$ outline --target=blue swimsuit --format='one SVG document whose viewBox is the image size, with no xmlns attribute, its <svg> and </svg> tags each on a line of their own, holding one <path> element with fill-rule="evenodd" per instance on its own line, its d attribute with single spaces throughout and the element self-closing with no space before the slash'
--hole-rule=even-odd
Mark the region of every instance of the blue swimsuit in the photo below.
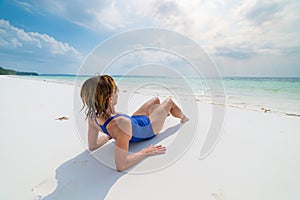
<svg viewBox="0 0 300 200">
<path fill-rule="evenodd" d="M 129 142 L 136 142 L 151 139 L 156 136 L 153 131 L 150 121 L 148 117 L 144 115 L 132 116 L 131 117 L 127 115 L 123 114 L 118 114 L 116 115 L 111 117 L 107 119 L 103 125 L 102 127 L 94 117 L 94 119 L 97 125 L 101 128 L 104 133 L 110 136 L 106 128 L 109 122 L 113 119 L 117 117 L 122 116 L 129 118 L 131 120 L 132 128 L 132 137 Z"/>
</svg>

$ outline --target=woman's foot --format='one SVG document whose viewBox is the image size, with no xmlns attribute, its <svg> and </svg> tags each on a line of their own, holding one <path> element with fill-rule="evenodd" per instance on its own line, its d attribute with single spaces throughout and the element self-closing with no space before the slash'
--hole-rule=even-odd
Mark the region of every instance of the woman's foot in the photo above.
<svg viewBox="0 0 300 200">
<path fill-rule="evenodd" d="M 187 122 L 189 119 L 187 116 L 183 115 L 181 118 L 180 122 L 183 123 Z"/>
</svg>

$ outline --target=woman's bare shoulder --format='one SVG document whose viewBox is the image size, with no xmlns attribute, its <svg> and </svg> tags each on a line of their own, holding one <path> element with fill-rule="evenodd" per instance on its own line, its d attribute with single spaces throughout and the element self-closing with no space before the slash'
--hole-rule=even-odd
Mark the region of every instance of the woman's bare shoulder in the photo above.
<svg viewBox="0 0 300 200">
<path fill-rule="evenodd" d="M 122 116 L 118 116 L 120 117 L 117 117 L 111 120 L 111 122 L 109 123 L 107 128 L 119 128 L 121 126 L 126 126 L 130 124 L 130 119 L 127 119 L 129 118 Z"/>
<path fill-rule="evenodd" d="M 108 132 L 116 136 L 121 132 L 123 132 L 131 134 L 131 122 L 129 118 L 122 116 L 118 116 L 120 117 L 115 118 L 108 124 L 107 128 Z"/>
</svg>

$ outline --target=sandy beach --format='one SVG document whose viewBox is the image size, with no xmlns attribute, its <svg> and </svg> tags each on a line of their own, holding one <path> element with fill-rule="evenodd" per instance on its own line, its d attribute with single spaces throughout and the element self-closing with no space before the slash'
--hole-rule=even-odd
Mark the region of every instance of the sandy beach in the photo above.
<svg viewBox="0 0 300 200">
<path fill-rule="evenodd" d="M 5 76 L 0 76 L 1 97 L 0 104 L 0 113 L 1 126 L 0 130 L 1 166 L 0 199 L 73 199 L 88 199 L 92 200 L 109 199 L 187 199 L 223 200 L 284 199 L 294 200 L 299 199 L 300 169 L 299 145 L 300 137 L 300 117 L 286 115 L 278 113 L 268 113 L 225 106 L 226 114 L 221 137 L 214 149 L 205 159 L 199 159 L 201 147 L 211 119 L 212 104 L 197 102 L 199 113 L 199 120 L 197 133 L 187 150 L 181 154 L 179 158 L 168 165 L 152 172 L 134 173 L 146 166 L 154 165 L 169 158 L 176 147 L 171 143 L 180 134 L 189 134 L 193 131 L 193 120 L 181 126 L 175 118 L 169 117 L 166 122 L 161 136 L 151 141 L 133 145 L 130 149 L 133 151 L 151 143 L 159 143 L 167 146 L 167 154 L 153 157 L 146 159 L 126 173 L 120 173 L 98 161 L 95 157 L 113 161 L 113 140 L 92 154 L 86 150 L 76 129 L 73 108 L 73 85 Z M 136 103 L 128 110 L 133 110 L 151 97 L 146 95 L 137 95 L 132 98 Z M 121 91 L 120 99 L 126 94 Z"/>
</svg>

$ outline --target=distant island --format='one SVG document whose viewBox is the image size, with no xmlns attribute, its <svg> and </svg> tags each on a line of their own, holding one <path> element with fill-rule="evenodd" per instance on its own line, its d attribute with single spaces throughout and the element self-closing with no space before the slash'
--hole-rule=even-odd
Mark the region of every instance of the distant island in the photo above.
<svg viewBox="0 0 300 200">
<path fill-rule="evenodd" d="M 27 75 L 38 76 L 38 73 L 34 72 L 23 72 L 7 69 L 3 69 L 5 68 L 0 67 L 0 75 Z"/>
</svg>

